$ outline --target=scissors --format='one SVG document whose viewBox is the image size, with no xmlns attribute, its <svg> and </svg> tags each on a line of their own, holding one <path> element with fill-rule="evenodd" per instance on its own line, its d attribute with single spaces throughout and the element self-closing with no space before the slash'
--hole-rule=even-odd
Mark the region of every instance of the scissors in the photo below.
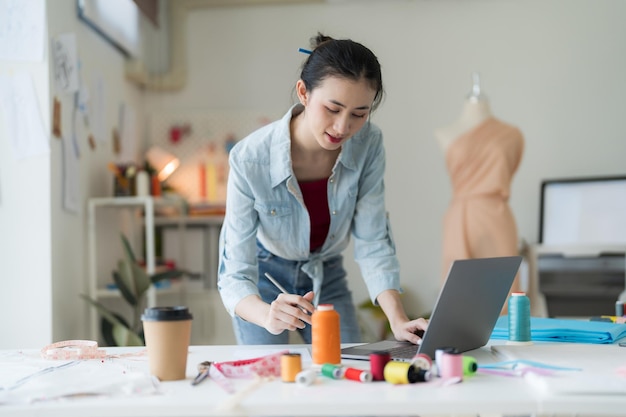
<svg viewBox="0 0 626 417">
<path fill-rule="evenodd" d="M 194 379 L 192 383 L 194 386 L 199 384 L 205 379 L 209 376 L 209 370 L 212 363 L 212 362 L 208 361 L 204 361 L 199 364 L 198 364 L 197 368 L 199 373 L 198 374 Z"/>
</svg>

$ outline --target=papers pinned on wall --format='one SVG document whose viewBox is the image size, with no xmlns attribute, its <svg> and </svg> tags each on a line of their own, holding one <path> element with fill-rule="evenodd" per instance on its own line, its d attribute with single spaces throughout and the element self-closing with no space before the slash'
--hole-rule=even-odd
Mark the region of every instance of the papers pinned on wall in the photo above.
<svg viewBox="0 0 626 417">
<path fill-rule="evenodd" d="M 6 128 L 6 135 L 9 139 L 15 158 L 20 159 L 49 153 L 50 149 L 48 136 L 44 129 L 33 81 L 30 75 L 26 73 L 20 73 L 10 76 L 0 76 L 0 105 L 4 118 L 4 124 Z"/>
<path fill-rule="evenodd" d="M 76 44 L 76 38 L 74 33 L 67 33 L 56 36 L 52 40 L 53 67 L 56 86 L 59 91 L 66 93 L 76 93 L 79 89 L 78 58 Z"/>
<path fill-rule="evenodd" d="M 4 60 L 9 61 L 26 61 L 39 62 L 43 61 L 44 55 L 45 33 L 44 35 L 45 21 L 45 6 L 46 2 L 39 0 L 0 0 L 0 61 Z"/>
</svg>

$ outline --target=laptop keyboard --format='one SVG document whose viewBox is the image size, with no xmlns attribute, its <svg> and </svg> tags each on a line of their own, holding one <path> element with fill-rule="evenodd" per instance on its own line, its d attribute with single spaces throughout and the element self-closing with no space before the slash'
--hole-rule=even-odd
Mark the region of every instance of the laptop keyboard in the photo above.
<svg viewBox="0 0 626 417">
<path fill-rule="evenodd" d="M 395 359 L 405 359 L 410 360 L 415 356 L 417 352 L 418 346 L 412 344 L 408 344 L 403 346 L 397 346 L 390 349 L 388 351 L 391 357 Z"/>
</svg>

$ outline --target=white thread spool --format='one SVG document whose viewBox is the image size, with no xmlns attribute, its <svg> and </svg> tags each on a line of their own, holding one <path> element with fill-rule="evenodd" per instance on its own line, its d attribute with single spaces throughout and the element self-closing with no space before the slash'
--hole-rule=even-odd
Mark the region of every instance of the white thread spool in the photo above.
<svg viewBox="0 0 626 417">
<path fill-rule="evenodd" d="M 300 372 L 296 375 L 295 380 L 298 385 L 308 386 L 312 384 L 314 381 L 316 377 L 316 373 L 314 370 L 310 369 L 308 370 L 304 370 Z"/>
</svg>

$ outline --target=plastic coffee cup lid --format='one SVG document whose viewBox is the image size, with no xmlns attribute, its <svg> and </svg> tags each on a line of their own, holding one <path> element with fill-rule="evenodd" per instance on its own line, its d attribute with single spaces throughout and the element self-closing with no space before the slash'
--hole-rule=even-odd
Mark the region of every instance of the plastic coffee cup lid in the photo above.
<svg viewBox="0 0 626 417">
<path fill-rule="evenodd" d="M 191 320 L 192 316 L 187 307 L 181 306 L 170 306 L 166 307 L 154 307 L 146 308 L 141 318 L 142 321 L 174 321 Z"/>
</svg>

